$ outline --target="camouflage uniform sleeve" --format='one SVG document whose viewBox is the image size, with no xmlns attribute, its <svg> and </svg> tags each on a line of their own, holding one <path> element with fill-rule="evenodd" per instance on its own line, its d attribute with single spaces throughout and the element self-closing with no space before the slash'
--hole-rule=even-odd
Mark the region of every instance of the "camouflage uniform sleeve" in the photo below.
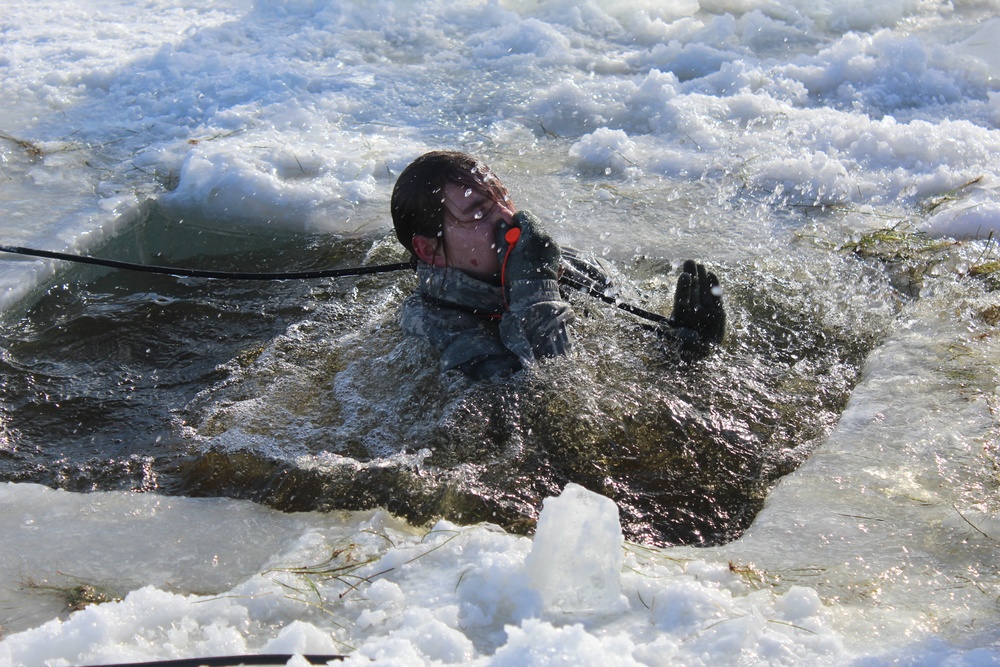
<svg viewBox="0 0 1000 667">
<path fill-rule="evenodd" d="M 512 285 L 510 306 L 499 322 L 429 300 L 418 294 L 411 295 L 403 304 L 400 323 L 404 331 L 427 340 L 440 354 L 441 371 L 458 370 L 478 380 L 506 371 L 515 371 L 539 359 L 563 355 L 569 352 L 572 346 L 567 326 L 576 317 L 568 303 L 562 300 L 555 280 L 525 280 Z"/>
<path fill-rule="evenodd" d="M 482 318 L 457 308 L 452 308 L 431 302 L 415 293 L 404 302 L 400 320 L 401 327 L 408 333 L 426 339 L 440 354 L 440 371 L 458 370 L 475 379 L 482 379 L 506 371 L 512 372 L 521 369 L 521 363 L 517 355 L 504 346 L 497 321 Z"/>
<path fill-rule="evenodd" d="M 575 319 L 575 315 L 568 303 L 563 300 L 559 292 L 558 283 L 554 280 L 522 280 L 511 284 L 509 308 L 501 320 L 500 335 L 505 347 L 515 353 L 524 364 L 543 358 L 565 355 L 572 349 L 572 343 L 567 326 Z"/>
</svg>

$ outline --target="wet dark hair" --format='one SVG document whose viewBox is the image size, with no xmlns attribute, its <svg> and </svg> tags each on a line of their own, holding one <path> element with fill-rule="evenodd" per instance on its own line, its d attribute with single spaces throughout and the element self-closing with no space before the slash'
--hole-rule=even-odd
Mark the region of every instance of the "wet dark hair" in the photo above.
<svg viewBox="0 0 1000 667">
<path fill-rule="evenodd" d="M 498 202 L 505 202 L 509 197 L 509 193 L 489 167 L 468 154 L 454 151 L 433 151 L 420 156 L 404 169 L 396 181 L 391 198 L 391 212 L 394 228 L 399 242 L 413 255 L 412 239 L 416 235 L 437 238 L 443 231 L 445 210 L 444 201 L 445 184 L 452 183 L 480 190 Z"/>
</svg>

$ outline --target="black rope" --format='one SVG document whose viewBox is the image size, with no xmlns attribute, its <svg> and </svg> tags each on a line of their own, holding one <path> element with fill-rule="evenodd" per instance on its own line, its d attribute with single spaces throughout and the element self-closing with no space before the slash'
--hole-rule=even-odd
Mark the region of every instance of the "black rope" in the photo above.
<svg viewBox="0 0 1000 667">
<path fill-rule="evenodd" d="M 370 274 L 408 269 L 413 268 L 410 262 L 382 265 L 377 265 L 352 268 L 270 273 L 258 272 L 232 272 L 170 267 L 142 264 L 13 246 L 0 245 L 0 252 L 60 260 L 112 268 L 184 277 L 219 279 L 265 281 L 312 279 L 366 275 Z"/>
<path fill-rule="evenodd" d="M 266 281 L 313 279 L 354 276 L 413 269 L 413 264 L 409 262 L 336 269 L 314 270 L 310 271 L 265 273 L 261 272 L 229 272 L 150 265 L 14 246 L 0 245 L 1 252 L 135 271 L 184 277 L 220 279 Z M 660 325 L 674 326 L 673 321 L 667 317 L 618 300 L 591 286 L 574 280 L 565 275 L 560 278 L 561 283 L 605 302 L 633 315 Z"/>
<path fill-rule="evenodd" d="M 294 656 L 290 654 L 263 654 L 261 655 L 244 655 L 150 661 L 138 663 L 123 663 L 110 665 L 90 666 L 93 667 L 232 667 L 243 665 L 284 665 Z M 302 657 L 309 663 L 313 665 L 324 665 L 331 661 L 342 661 L 347 657 L 342 655 L 303 655 Z"/>
<path fill-rule="evenodd" d="M 621 301 L 589 285 L 574 280 L 568 276 L 563 275 L 559 279 L 560 283 L 566 285 L 616 307 L 638 317 L 660 324 L 665 324 L 669 326 L 676 326 L 671 318 L 641 308 L 632 304 Z"/>
</svg>

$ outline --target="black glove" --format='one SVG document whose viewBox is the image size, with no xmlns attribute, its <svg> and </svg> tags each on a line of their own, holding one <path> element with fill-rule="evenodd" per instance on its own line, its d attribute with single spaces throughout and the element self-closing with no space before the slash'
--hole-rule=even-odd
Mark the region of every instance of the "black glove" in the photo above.
<svg viewBox="0 0 1000 667">
<path fill-rule="evenodd" d="M 703 265 L 687 259 L 683 266 L 683 273 L 679 276 L 675 293 L 674 310 L 669 322 L 675 328 L 689 330 L 697 333 L 699 339 L 706 343 L 718 343 L 722 341 L 725 328 L 725 313 L 723 308 L 720 283 L 716 275 L 707 271 Z M 677 332 L 683 334 L 681 338 L 687 338 L 687 332 Z"/>
<path fill-rule="evenodd" d="M 529 212 L 519 211 L 513 217 L 514 227 L 501 220 L 497 228 L 497 248 L 501 269 L 501 276 L 505 287 L 509 287 L 514 281 L 536 279 L 546 279 L 557 280 L 560 268 L 561 250 L 554 240 L 547 234 L 536 217 Z"/>
</svg>

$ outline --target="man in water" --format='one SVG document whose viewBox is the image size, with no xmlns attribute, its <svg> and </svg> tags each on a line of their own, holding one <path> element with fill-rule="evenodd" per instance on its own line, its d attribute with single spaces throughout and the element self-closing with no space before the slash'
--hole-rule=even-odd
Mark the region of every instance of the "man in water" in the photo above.
<svg viewBox="0 0 1000 667">
<path fill-rule="evenodd" d="M 459 152 L 435 151 L 417 158 L 401 173 L 392 192 L 391 209 L 396 236 L 414 258 L 419 282 L 416 291 L 402 304 L 401 327 L 408 333 L 427 339 L 440 353 L 441 371 L 456 369 L 476 379 L 518 370 L 541 359 L 568 354 L 573 344 L 568 327 L 576 315 L 558 290 L 560 282 L 603 292 L 611 283 L 601 263 L 584 261 L 572 248 L 561 249 L 530 212 L 517 211 L 506 188 L 487 166 L 470 156 Z M 722 339 L 725 319 L 718 279 L 701 265 L 688 260 L 679 278 L 669 330 L 664 331 L 684 350 L 701 352 Z"/>
</svg>

